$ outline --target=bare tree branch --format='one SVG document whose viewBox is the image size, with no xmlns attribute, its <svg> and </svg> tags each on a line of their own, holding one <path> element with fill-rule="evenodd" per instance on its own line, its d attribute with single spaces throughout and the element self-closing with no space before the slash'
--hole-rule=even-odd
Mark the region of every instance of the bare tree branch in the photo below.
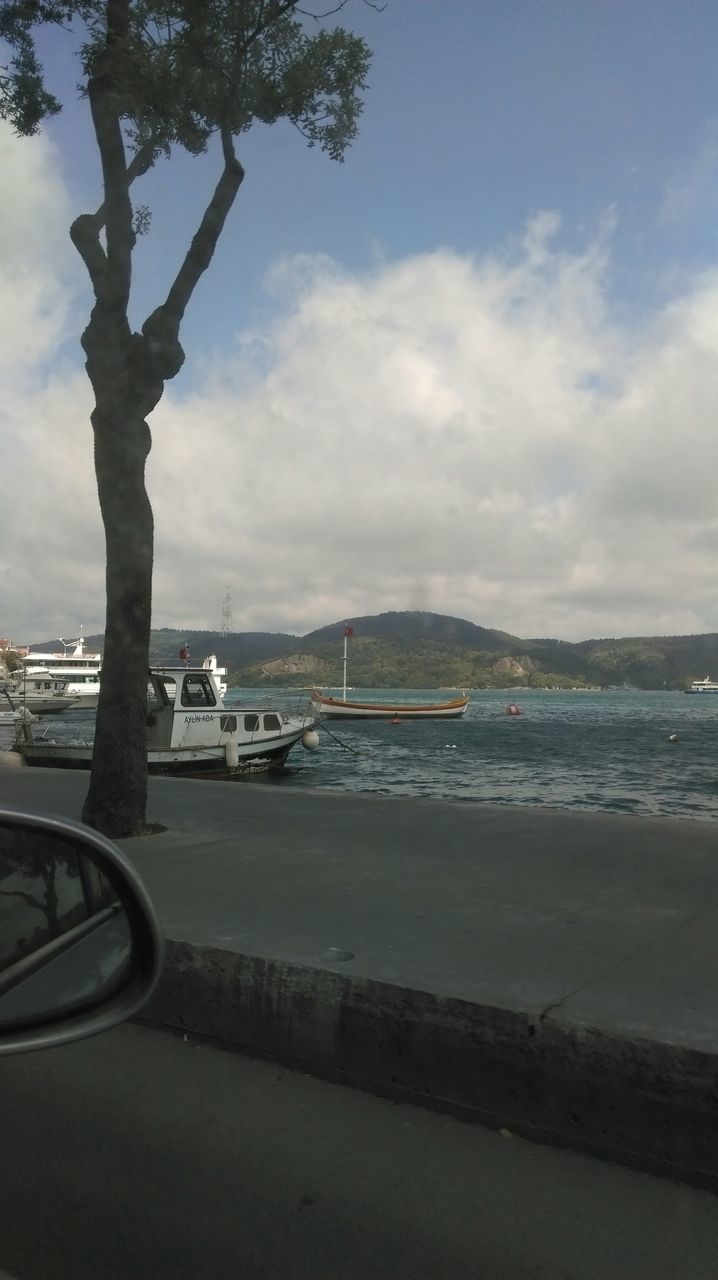
<svg viewBox="0 0 718 1280">
<path fill-rule="evenodd" d="M 107 267 L 107 255 L 100 241 L 100 234 L 106 219 L 106 204 L 104 201 L 94 214 L 82 214 L 75 219 L 70 228 L 70 237 L 73 244 L 80 254 L 90 277 L 96 299 L 100 299 L 105 283 L 105 274 Z M 151 139 L 136 152 L 126 170 L 126 179 L 128 187 L 138 178 L 144 175 L 152 165 L 156 147 Z"/>
<path fill-rule="evenodd" d="M 132 208 L 129 192 L 128 171 L 121 125 L 121 108 L 111 70 L 113 56 L 127 39 L 129 31 L 129 0 L 107 0 L 106 66 L 101 57 L 97 69 L 88 82 L 88 97 L 101 160 L 105 197 L 103 207 L 106 232 L 106 265 L 101 284 L 102 294 L 98 298 L 106 308 L 124 313 L 128 304 L 131 276 L 131 255 L 134 242 L 132 227 Z"/>
<path fill-rule="evenodd" d="M 89 274 L 95 298 L 99 299 L 104 289 L 107 258 L 100 241 L 100 231 L 103 223 L 97 221 L 97 215 L 81 214 L 72 222 L 70 229 L 70 237 L 73 244 L 80 254 Z"/>
<path fill-rule="evenodd" d="M 30 906 L 46 914 L 45 905 L 30 894 L 19 890 L 15 891 L 0 889 L 0 895 L 3 896 L 20 898 Z"/>
<path fill-rule="evenodd" d="M 227 126 L 221 129 L 222 148 L 225 162 L 223 171 L 182 264 L 164 303 L 148 320 L 143 327 L 143 333 L 149 335 L 162 314 L 162 324 L 169 324 L 176 337 L 185 311 L 197 283 L 210 264 L 222 229 L 244 177 L 244 170 L 236 155 L 231 134 Z"/>
<path fill-rule="evenodd" d="M 338 0 L 338 3 L 331 9 L 318 13 L 306 10 L 297 5 L 296 12 L 300 13 L 304 16 L 311 18 L 318 22 L 336 14 L 343 10 L 349 2 L 349 0 Z M 383 12 L 388 6 L 388 1 L 383 4 L 374 3 L 374 0 L 363 0 L 363 3 L 377 12 Z"/>
</svg>

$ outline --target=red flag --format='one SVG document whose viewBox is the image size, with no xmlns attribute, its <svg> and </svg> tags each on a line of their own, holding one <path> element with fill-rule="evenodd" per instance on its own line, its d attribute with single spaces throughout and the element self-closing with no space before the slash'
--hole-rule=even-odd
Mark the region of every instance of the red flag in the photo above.
<svg viewBox="0 0 718 1280">
<path fill-rule="evenodd" d="M 344 634 L 345 638 L 353 635 L 353 628 L 350 624 L 345 625 Z"/>
</svg>

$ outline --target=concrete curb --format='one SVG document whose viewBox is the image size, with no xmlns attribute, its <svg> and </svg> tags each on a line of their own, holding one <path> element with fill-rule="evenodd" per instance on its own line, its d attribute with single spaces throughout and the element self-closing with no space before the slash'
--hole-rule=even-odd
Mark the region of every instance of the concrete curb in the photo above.
<svg viewBox="0 0 718 1280">
<path fill-rule="evenodd" d="M 394 1098 L 459 1113 L 464 1117 L 541 1142 L 570 1147 L 718 1192 L 718 1060 L 711 1054 L 647 1040 L 631 1040 L 549 1017 L 543 1019 L 317 968 L 169 941 L 165 974 L 141 1019 L 203 1036 L 313 1074 Z"/>
</svg>

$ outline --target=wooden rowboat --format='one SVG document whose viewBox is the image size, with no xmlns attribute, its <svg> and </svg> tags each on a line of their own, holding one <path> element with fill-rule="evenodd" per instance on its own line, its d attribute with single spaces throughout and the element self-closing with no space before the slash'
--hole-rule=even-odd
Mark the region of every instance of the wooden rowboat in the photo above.
<svg viewBox="0 0 718 1280">
<path fill-rule="evenodd" d="M 464 715 L 469 705 L 469 697 L 465 695 L 445 703 L 355 702 L 330 697 L 317 690 L 313 690 L 311 697 L 314 714 L 329 719 L 456 719 Z"/>
</svg>

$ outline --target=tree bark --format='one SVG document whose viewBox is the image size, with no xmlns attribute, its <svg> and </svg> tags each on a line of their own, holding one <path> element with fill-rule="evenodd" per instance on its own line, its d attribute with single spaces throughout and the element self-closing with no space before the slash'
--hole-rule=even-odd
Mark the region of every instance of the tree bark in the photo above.
<svg viewBox="0 0 718 1280">
<path fill-rule="evenodd" d="M 146 726 L 148 653 L 150 640 L 153 551 L 153 516 L 145 485 L 145 466 L 152 442 L 146 418 L 160 399 L 164 383 L 150 355 L 146 338 L 131 333 L 125 317 L 109 316 L 98 303 L 82 339 L 96 402 L 92 417 L 95 468 L 106 547 L 106 628 L 95 740 L 89 790 L 83 808 L 83 821 L 115 839 L 140 834 L 144 828 L 147 787 Z"/>
<path fill-rule="evenodd" d="M 145 485 L 145 462 L 150 446 L 150 431 L 139 410 L 128 407 L 129 396 L 112 411 L 97 407 L 92 415 L 96 476 L 106 544 L 106 581 L 107 599 L 104 651 L 90 785 L 82 812 L 83 822 L 117 839 L 141 834 L 144 828 L 147 788 L 146 725 L 147 704 L 147 670 L 150 635 L 153 550 L 153 517 Z"/>
</svg>

